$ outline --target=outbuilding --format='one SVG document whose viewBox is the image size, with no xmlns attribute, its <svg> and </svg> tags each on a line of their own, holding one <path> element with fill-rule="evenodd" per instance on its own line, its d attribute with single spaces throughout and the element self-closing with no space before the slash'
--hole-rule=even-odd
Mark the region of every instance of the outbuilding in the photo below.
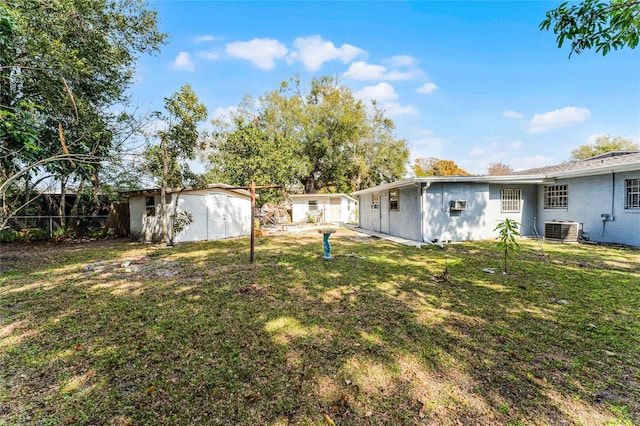
<svg viewBox="0 0 640 426">
<path fill-rule="evenodd" d="M 251 195 L 247 190 L 235 189 L 229 185 L 218 183 L 199 189 L 190 188 L 170 189 L 166 191 L 167 210 L 165 214 L 168 220 L 170 231 L 174 232 L 174 243 L 194 241 L 217 240 L 234 237 L 249 236 L 251 228 Z M 130 221 L 130 235 L 132 240 L 149 241 L 162 241 L 161 189 L 145 189 L 125 192 L 129 199 Z"/>
<path fill-rule="evenodd" d="M 339 193 L 334 193 L 330 194 L 298 194 L 290 195 L 292 210 L 292 222 L 298 222 L 339 223 L 351 223 L 357 221 L 357 200 L 347 194 Z"/>
</svg>

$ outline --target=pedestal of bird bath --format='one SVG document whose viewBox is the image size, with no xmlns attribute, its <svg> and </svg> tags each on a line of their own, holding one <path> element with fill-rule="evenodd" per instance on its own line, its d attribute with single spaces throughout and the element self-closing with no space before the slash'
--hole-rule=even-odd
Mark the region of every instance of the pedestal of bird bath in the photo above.
<svg viewBox="0 0 640 426">
<path fill-rule="evenodd" d="M 324 252 L 323 259 L 334 259 L 331 255 L 331 247 L 329 242 L 329 238 L 331 234 L 336 232 L 337 230 L 334 228 L 321 228 L 317 231 L 322 234 L 323 234 L 324 248 Z"/>
</svg>

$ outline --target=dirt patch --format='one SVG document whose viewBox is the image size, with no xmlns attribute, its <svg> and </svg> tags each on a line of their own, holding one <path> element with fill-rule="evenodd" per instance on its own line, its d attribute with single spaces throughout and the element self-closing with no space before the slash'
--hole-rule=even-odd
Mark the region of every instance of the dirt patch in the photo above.
<svg viewBox="0 0 640 426">
<path fill-rule="evenodd" d="M 0 273 L 14 269 L 32 269 L 36 266 L 40 266 L 47 263 L 55 256 L 63 254 L 69 254 L 88 249 L 106 249 L 117 246 L 130 241 L 128 238 L 111 238 L 107 239 L 72 239 L 60 241 L 44 241 L 24 242 L 6 243 L 0 244 Z"/>
</svg>

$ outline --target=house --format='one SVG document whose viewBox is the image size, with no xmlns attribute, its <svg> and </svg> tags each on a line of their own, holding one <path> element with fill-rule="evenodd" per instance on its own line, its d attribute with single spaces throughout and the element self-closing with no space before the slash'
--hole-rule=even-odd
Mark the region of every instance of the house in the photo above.
<svg viewBox="0 0 640 426">
<path fill-rule="evenodd" d="M 186 212 L 191 216 L 192 222 L 174 234 L 174 242 L 181 242 L 223 239 L 250 235 L 251 229 L 251 196 L 248 191 L 237 189 L 225 184 L 212 184 L 203 189 L 168 189 L 166 194 L 167 210 L 166 214 L 171 225 L 173 217 L 179 217 L 180 212 Z M 152 241 L 162 241 L 161 201 L 159 188 L 123 192 L 129 199 L 130 221 L 130 235 L 133 240 Z"/>
<path fill-rule="evenodd" d="M 357 213 L 357 200 L 346 194 L 337 193 L 333 194 L 298 194 L 290 195 L 292 210 L 292 222 L 307 222 L 311 221 L 323 223 L 350 223 L 356 221 Z"/>
<path fill-rule="evenodd" d="M 640 246 L 640 151 L 612 152 L 577 162 L 527 170 L 504 176 L 430 177 L 406 179 L 358 191 L 353 194 L 359 201 L 359 226 L 365 229 L 424 242 L 493 239 L 498 236 L 494 229 L 498 222 L 509 218 L 521 224 L 520 232 L 524 236 L 544 236 L 548 239 L 575 241 L 581 238 L 593 241 Z"/>
</svg>

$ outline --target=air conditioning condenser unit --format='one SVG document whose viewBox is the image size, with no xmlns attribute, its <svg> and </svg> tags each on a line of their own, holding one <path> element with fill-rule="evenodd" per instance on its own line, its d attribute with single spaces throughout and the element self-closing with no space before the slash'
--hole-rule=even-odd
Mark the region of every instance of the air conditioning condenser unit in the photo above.
<svg viewBox="0 0 640 426">
<path fill-rule="evenodd" d="M 545 240 L 552 240 L 566 242 L 577 242 L 578 240 L 581 229 L 581 224 L 577 222 L 565 221 L 551 221 L 549 222 L 545 222 L 544 226 L 544 236 Z"/>
</svg>

